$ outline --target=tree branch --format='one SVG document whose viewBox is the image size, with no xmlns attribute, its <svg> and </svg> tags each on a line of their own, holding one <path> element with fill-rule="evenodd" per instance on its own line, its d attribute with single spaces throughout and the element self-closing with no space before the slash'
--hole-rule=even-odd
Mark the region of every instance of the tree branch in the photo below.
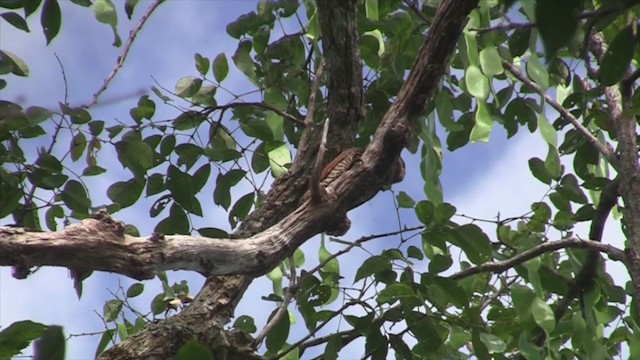
<svg viewBox="0 0 640 360">
<path fill-rule="evenodd" d="M 219 105 L 214 107 L 208 107 L 206 110 L 207 114 L 217 110 L 225 110 L 230 108 L 245 107 L 256 107 L 265 109 L 273 112 L 287 120 L 292 122 L 296 124 L 301 127 L 305 127 L 306 125 L 304 121 L 296 117 L 273 106 L 263 102 L 234 102 L 223 105 Z"/>
<path fill-rule="evenodd" d="M 577 296 L 582 294 L 593 286 L 597 273 L 597 269 L 600 257 L 598 251 L 592 250 L 587 257 L 582 268 L 570 287 L 567 292 L 559 302 L 554 312 L 556 322 L 559 322 L 574 301 Z M 591 223 L 589 238 L 598 242 L 602 242 L 602 238 L 606 221 L 612 209 L 617 203 L 618 198 L 619 176 L 613 180 L 603 189 Z M 545 331 L 540 331 L 531 341 L 539 346 L 544 342 L 546 335 Z"/>
<path fill-rule="evenodd" d="M 560 240 L 543 243 L 516 255 L 506 260 L 489 262 L 473 267 L 461 271 L 449 276 L 450 279 L 457 280 L 463 279 L 476 274 L 488 272 L 501 273 L 526 261 L 543 254 L 549 252 L 565 248 L 581 248 L 590 249 L 605 253 L 613 260 L 626 262 L 627 258 L 625 252 L 613 246 L 601 243 L 597 241 L 589 240 L 584 240 L 572 237 Z"/>
<path fill-rule="evenodd" d="M 605 87 L 604 92 L 610 116 L 613 122 L 618 145 L 618 150 L 620 166 L 616 168 L 620 177 L 620 186 L 619 191 L 624 203 L 623 211 L 625 227 L 625 233 L 628 237 L 627 253 L 628 259 L 628 267 L 631 278 L 634 297 L 640 300 L 640 157 L 637 140 L 638 135 L 636 121 L 632 107 L 633 83 L 629 83 L 623 80 L 620 84 Z M 607 50 L 607 46 L 601 34 L 597 33 L 592 35 L 589 42 L 589 48 L 600 62 Z M 640 301 L 635 301 L 635 312 L 640 314 Z M 627 68 L 627 78 L 633 77 L 634 72 Z"/>
<path fill-rule="evenodd" d="M 519 69 L 509 62 L 503 61 L 502 64 L 512 75 L 532 89 L 540 95 L 544 97 L 545 101 L 551 105 L 563 118 L 571 123 L 587 142 L 593 146 L 597 151 L 601 153 L 615 169 L 617 166 L 617 159 L 613 151 L 603 144 L 599 142 L 597 138 L 584 126 L 565 108 L 551 97 L 546 94 L 544 90 L 519 71 Z"/>
<path fill-rule="evenodd" d="M 93 96 L 93 100 L 89 103 L 83 106 L 85 108 L 89 108 L 96 105 L 100 96 L 108 87 L 110 83 L 115 77 L 124 64 L 130 50 L 136 38 L 138 33 L 151 15 L 164 0 L 154 0 L 149 6 L 139 21 L 132 29 L 129 34 L 129 36 L 113 68 L 98 90 Z"/>
</svg>

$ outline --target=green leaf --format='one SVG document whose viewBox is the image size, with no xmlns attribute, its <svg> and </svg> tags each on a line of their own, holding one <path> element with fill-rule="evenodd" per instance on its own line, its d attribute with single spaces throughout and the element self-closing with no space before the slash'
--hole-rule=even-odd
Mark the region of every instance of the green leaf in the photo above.
<svg viewBox="0 0 640 360">
<path fill-rule="evenodd" d="M 178 204 L 174 203 L 171 207 L 169 216 L 158 223 L 154 229 L 154 232 L 167 235 L 180 234 L 184 235 L 189 234 L 190 224 L 187 216 L 184 211 Z"/>
<path fill-rule="evenodd" d="M 244 178 L 246 171 L 238 169 L 233 169 L 228 172 L 224 174 L 220 173 L 217 177 L 216 182 L 216 187 L 214 191 L 214 203 L 221 206 L 226 209 L 230 206 L 231 198 L 230 191 L 231 187 L 235 186 L 238 182 Z"/>
<path fill-rule="evenodd" d="M 447 270 L 453 265 L 453 261 L 450 256 L 447 255 L 435 254 L 431 259 L 428 266 L 430 273 L 437 274 Z"/>
<path fill-rule="evenodd" d="M 215 79 L 220 83 L 227 77 L 229 69 L 227 59 L 225 53 L 220 53 L 215 57 L 213 64 L 213 74 Z"/>
<path fill-rule="evenodd" d="M 130 169 L 134 174 L 139 175 L 153 166 L 153 158 L 154 152 L 148 144 L 135 137 L 130 137 L 116 143 L 116 151 L 119 159 L 122 165 Z"/>
<path fill-rule="evenodd" d="M 77 181 L 73 180 L 68 180 L 61 194 L 62 199 L 66 206 L 73 211 L 84 215 L 88 214 L 88 211 L 91 204 L 83 185 Z"/>
<path fill-rule="evenodd" d="M 126 297 L 128 298 L 132 298 L 137 296 L 141 294 L 144 290 L 144 284 L 142 283 L 135 283 L 131 285 L 130 285 L 126 292 Z"/>
<path fill-rule="evenodd" d="M 105 321 L 108 322 L 115 321 L 118 317 L 121 311 L 123 306 L 123 301 L 116 299 L 108 300 L 103 307 L 103 316 Z"/>
<path fill-rule="evenodd" d="M 175 87 L 175 92 L 179 97 L 187 98 L 191 97 L 196 94 L 202 85 L 202 79 L 190 76 L 186 76 L 181 78 L 178 82 Z"/>
<path fill-rule="evenodd" d="M 539 59 L 535 54 L 532 54 L 526 64 L 526 71 L 530 79 L 540 86 L 545 91 L 549 86 L 549 75 L 546 69 L 542 64 Z"/>
<path fill-rule="evenodd" d="M 14 54 L 8 51 L 4 50 L 0 50 L 0 67 L 4 69 L 4 68 L 8 68 L 7 72 L 8 71 L 18 76 L 27 77 L 29 74 L 29 68 L 27 64 L 21 58 Z"/>
<path fill-rule="evenodd" d="M 588 199 L 582 190 L 580 186 L 576 177 L 572 174 L 566 174 L 560 182 L 560 187 L 558 188 L 558 192 L 568 199 L 574 202 L 582 204 L 586 204 L 588 201 Z"/>
<path fill-rule="evenodd" d="M 29 1 L 24 1 L 24 6 L 25 18 L 27 18 L 36 11 L 39 6 L 41 5 L 42 1 L 43 0 L 27 0 Z M 3 6 L 1 5 L 0 5 L 1 8 Z"/>
<path fill-rule="evenodd" d="M 125 11 L 128 19 L 131 20 L 134 9 L 137 4 L 138 4 L 139 0 L 126 0 L 125 5 Z"/>
<path fill-rule="evenodd" d="M 255 193 L 253 191 L 246 194 L 236 201 L 236 202 L 229 213 L 229 221 L 233 229 L 234 227 L 248 215 L 250 211 L 254 204 Z"/>
<path fill-rule="evenodd" d="M 553 179 L 558 180 L 562 174 L 562 166 L 560 161 L 559 154 L 556 147 L 549 145 L 548 148 L 548 152 L 547 156 L 545 160 L 545 167 L 548 172 Z"/>
<path fill-rule="evenodd" d="M 237 317 L 234 323 L 233 327 L 241 330 L 245 332 L 250 334 L 256 332 L 257 330 L 254 319 L 252 317 L 245 315 L 244 315 Z"/>
<path fill-rule="evenodd" d="M 179 204 L 187 211 L 196 215 L 202 216 L 202 210 L 199 202 L 195 196 L 196 194 L 193 190 L 192 176 L 187 173 L 183 172 L 175 166 L 169 165 L 167 172 L 167 182 L 166 180 L 167 188 L 169 189 L 174 200 Z"/>
<path fill-rule="evenodd" d="M 45 216 L 45 221 L 47 225 L 48 228 L 52 231 L 56 231 L 57 227 L 56 218 L 64 218 L 64 213 L 62 207 L 56 205 L 51 207 L 46 211 Z"/>
<path fill-rule="evenodd" d="M 366 0 L 365 3 L 365 9 L 366 17 L 372 20 L 378 20 L 378 0 Z"/>
<path fill-rule="evenodd" d="M 292 160 L 290 151 L 288 147 L 284 143 L 278 144 L 274 144 L 268 143 L 265 147 L 269 161 L 270 166 L 274 176 L 276 178 L 287 172 Z"/>
<path fill-rule="evenodd" d="M 535 297 L 531 305 L 531 312 L 536 323 L 549 335 L 554 330 L 556 325 L 555 318 L 553 311 L 549 305 L 538 297 Z"/>
<path fill-rule="evenodd" d="M 578 0 L 564 0 L 559 2 L 554 0 L 537 0 L 535 3 L 535 10 L 536 26 L 541 37 L 545 48 L 546 58 L 549 59 L 553 58 L 559 50 L 567 44 L 573 37 L 579 23 L 578 13 L 581 7 L 582 2 Z"/>
<path fill-rule="evenodd" d="M 117 182 L 111 185 L 107 190 L 107 195 L 110 200 L 120 205 L 120 208 L 125 208 L 135 204 L 138 199 L 139 199 L 145 184 L 144 182 L 140 182 L 134 179 L 131 179 L 125 182 Z"/>
<path fill-rule="evenodd" d="M 73 138 L 70 145 L 70 152 L 71 158 L 74 162 L 78 160 L 82 155 L 87 145 L 87 141 L 85 136 L 82 132 L 78 132 Z"/>
<path fill-rule="evenodd" d="M 416 296 L 414 292 L 410 286 L 404 283 L 394 283 L 387 286 L 382 290 L 380 291 L 376 300 L 378 304 L 388 303 L 393 304 L 397 300 L 415 298 Z"/>
<path fill-rule="evenodd" d="M 117 29 L 117 12 L 111 0 L 96 0 L 93 5 L 96 19 L 100 22 L 111 26 L 114 37 L 114 41 L 113 46 L 118 47 L 121 45 L 121 40 L 118 34 Z"/>
<path fill-rule="evenodd" d="M 269 351 L 275 354 L 279 352 L 284 346 L 289 335 L 290 327 L 290 317 L 287 311 L 287 314 L 279 319 L 274 325 L 271 331 L 267 334 L 266 341 L 266 346 Z M 269 317 L 269 321 L 271 320 L 277 311 L 277 309 L 271 313 Z"/>
<path fill-rule="evenodd" d="M 254 85 L 258 85 L 256 73 L 256 68 L 252 58 L 250 52 L 252 46 L 251 41 L 245 40 L 240 42 L 236 51 L 232 58 L 236 66 Z"/>
<path fill-rule="evenodd" d="M 57 0 L 45 0 L 41 12 L 41 18 L 40 20 L 46 40 L 48 45 L 58 33 L 60 28 L 61 22 L 61 11 Z"/>
<path fill-rule="evenodd" d="M 603 86 L 610 86 L 619 82 L 625 74 L 633 58 L 634 50 L 637 42 L 634 37 L 634 25 L 629 25 L 618 33 L 605 53 L 602 59 L 600 69 L 598 74 Z"/>
<path fill-rule="evenodd" d="M 433 203 L 428 201 L 419 201 L 416 206 L 415 209 L 416 214 L 421 223 L 425 225 L 430 225 L 434 218 L 435 211 L 435 207 Z"/>
<path fill-rule="evenodd" d="M 491 260 L 492 256 L 491 244 L 487 235 L 483 232 L 481 228 L 474 224 L 466 224 L 457 228 L 457 231 L 453 231 L 454 239 L 450 240 L 462 249 L 471 262 L 478 265 Z"/>
<path fill-rule="evenodd" d="M 273 133 L 269 125 L 265 121 L 257 119 L 252 117 L 241 121 L 240 125 L 243 132 L 248 136 L 260 139 L 261 140 L 269 142 L 273 140 Z"/>
<path fill-rule="evenodd" d="M 50 325 L 44 331 L 39 339 L 34 342 L 34 358 L 40 360 L 65 360 L 66 343 L 62 326 Z"/>
<path fill-rule="evenodd" d="M 478 66 L 471 65 L 466 69 L 465 76 L 465 84 L 468 91 L 474 97 L 480 101 L 477 102 L 484 102 L 487 98 L 489 94 L 489 82 Z"/>
<path fill-rule="evenodd" d="M 396 200 L 398 204 L 398 207 L 403 208 L 412 208 L 415 206 L 415 202 L 406 192 L 402 191 L 400 191 L 396 197 Z"/>
<path fill-rule="evenodd" d="M 1 17 L 9 23 L 15 27 L 26 32 L 30 32 L 30 31 L 26 22 L 24 18 L 23 18 L 18 14 L 14 12 L 5 12 L 1 14 L 0 13 L 0 17 Z"/>
<path fill-rule="evenodd" d="M 487 104 L 481 101 L 478 101 L 475 116 L 475 124 L 471 131 L 469 139 L 472 142 L 488 142 L 489 140 L 494 121 L 490 113 Z"/>
<path fill-rule="evenodd" d="M 528 162 L 530 170 L 534 177 L 545 184 L 550 185 L 552 180 L 552 177 L 545 165 L 545 162 L 538 158 L 531 158 Z"/>
<path fill-rule="evenodd" d="M 41 336 L 47 327 L 46 325 L 28 320 L 14 322 L 0 331 L 0 357 L 7 358 L 20 354 L 22 350 L 28 347 L 31 341 Z"/>
<path fill-rule="evenodd" d="M 261 143 L 255 150 L 252 156 L 251 162 L 251 166 L 254 172 L 258 174 L 264 171 L 269 168 L 270 164 L 269 160 L 265 152 L 265 143 Z"/>
<path fill-rule="evenodd" d="M 550 124 L 544 113 L 540 113 L 538 117 L 538 127 L 543 138 L 550 146 L 557 147 L 557 132 L 555 128 Z"/>
<path fill-rule="evenodd" d="M 483 49 L 480 53 L 480 64 L 482 71 L 486 76 L 491 77 L 503 73 L 504 69 L 502 65 L 501 58 L 496 47 L 494 46 L 490 46 Z"/>
<path fill-rule="evenodd" d="M 153 117 L 156 108 L 154 100 L 149 99 L 148 95 L 143 95 L 145 96 L 141 96 L 138 102 L 138 106 L 130 110 L 130 114 L 135 121 L 139 124 L 142 119 L 150 119 Z"/>
<path fill-rule="evenodd" d="M 172 125 L 174 126 L 176 130 L 188 130 L 196 127 L 200 125 L 207 118 L 203 114 L 197 111 L 189 110 L 179 115 L 177 118 L 172 121 Z"/>
<path fill-rule="evenodd" d="M 92 4 L 91 0 L 71 0 L 71 2 L 77 5 L 79 5 L 85 7 L 90 7 Z"/>
<path fill-rule="evenodd" d="M 229 238 L 229 234 L 225 231 L 221 229 L 217 228 L 209 227 L 206 227 L 198 229 L 198 233 L 202 236 L 214 238 Z"/>
<path fill-rule="evenodd" d="M 499 337 L 495 335 L 486 333 L 480 333 L 479 337 L 481 341 L 485 344 L 489 353 L 492 354 L 498 353 L 502 353 L 506 351 L 507 347 L 506 343 Z"/>
<path fill-rule="evenodd" d="M 461 285 L 457 281 L 445 278 L 435 277 L 433 285 L 439 288 L 443 293 L 447 295 L 448 301 L 455 305 L 458 308 L 464 308 L 468 307 L 469 303 L 469 299 L 465 291 Z"/>
<path fill-rule="evenodd" d="M 391 270 L 391 265 L 390 261 L 386 257 L 380 256 L 373 256 L 364 261 L 364 262 L 358 269 L 354 279 L 354 283 L 360 280 L 375 274 Z"/>
<path fill-rule="evenodd" d="M 96 349 L 95 358 L 104 351 L 109 344 L 112 343 L 114 337 L 115 331 L 114 329 L 106 329 L 104 333 L 102 335 L 99 341 L 98 345 Z"/>
<path fill-rule="evenodd" d="M 339 262 L 337 258 L 333 258 L 324 265 L 321 269 L 326 273 L 331 273 L 335 274 L 339 276 L 340 274 L 340 269 Z M 327 249 L 325 245 L 324 238 L 323 236 L 319 250 L 319 262 L 322 263 L 326 261 L 333 256 Z"/>
<path fill-rule="evenodd" d="M 190 360 L 195 359 L 208 360 L 212 360 L 214 359 L 213 355 L 207 347 L 200 345 L 195 339 L 188 340 L 183 346 L 182 345 L 176 354 L 176 360 Z"/>
<path fill-rule="evenodd" d="M 178 155 L 178 159 L 177 166 L 185 166 L 188 171 L 198 160 L 203 154 L 203 149 L 196 145 L 189 143 L 183 143 L 174 148 L 174 152 Z"/>
</svg>

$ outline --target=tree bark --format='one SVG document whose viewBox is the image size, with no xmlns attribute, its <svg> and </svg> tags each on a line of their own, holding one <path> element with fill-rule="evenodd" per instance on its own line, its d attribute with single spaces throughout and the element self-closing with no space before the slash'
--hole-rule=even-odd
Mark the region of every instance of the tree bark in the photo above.
<svg viewBox="0 0 640 360">
<path fill-rule="evenodd" d="M 331 199 L 314 208 L 308 204 L 298 207 L 301 198 L 306 190 L 311 167 L 306 165 L 314 163 L 319 131 L 314 128 L 306 148 L 299 149 L 290 172 L 277 179 L 262 205 L 246 218 L 234 236 L 238 242 L 249 241 L 251 237 L 287 219 L 299 219 L 302 224 L 285 223 L 295 227 L 297 240 L 287 244 L 285 249 L 275 249 L 280 254 L 289 255 L 309 237 L 323 230 L 339 216 L 373 197 L 383 185 L 396 177 L 400 153 L 408 144 L 417 120 L 423 114 L 426 103 L 432 99 L 438 88 L 469 14 L 478 4 L 478 0 L 445 0 L 439 8 L 414 65 L 395 102 L 384 116 L 373 138 L 359 162 L 331 184 Z M 231 319 L 235 308 L 254 277 L 250 275 L 210 276 L 190 306 L 177 315 L 149 325 L 141 332 L 128 338 L 102 354 L 100 359 L 165 359 L 174 354 L 186 341 L 193 339 L 230 359 L 255 358 L 253 351 L 235 337 L 233 333 L 224 332 L 222 328 Z M 351 145 L 364 118 L 362 86 L 362 66 L 358 48 L 357 15 L 357 0 L 318 0 L 318 11 L 322 34 L 323 55 L 327 63 L 328 115 L 331 120 L 329 151 L 331 158 Z M 235 245 L 228 248 L 239 248 Z"/>
</svg>

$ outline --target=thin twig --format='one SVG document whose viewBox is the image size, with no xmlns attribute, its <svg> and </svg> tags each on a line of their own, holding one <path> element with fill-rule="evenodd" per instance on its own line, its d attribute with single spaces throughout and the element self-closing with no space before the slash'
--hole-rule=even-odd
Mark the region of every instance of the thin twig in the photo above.
<svg viewBox="0 0 640 360">
<path fill-rule="evenodd" d="M 573 116 L 570 112 L 550 96 L 546 94 L 543 89 L 520 72 L 518 68 L 509 62 L 503 61 L 502 64 L 512 75 L 535 91 L 540 95 L 544 97 L 545 101 L 551 105 L 563 118 L 571 123 L 587 142 L 591 144 L 597 151 L 601 153 L 614 168 L 617 168 L 617 159 L 613 151 L 599 141 L 586 127 L 582 125 L 578 119 Z"/>
<path fill-rule="evenodd" d="M 584 248 L 606 253 L 610 259 L 627 263 L 627 258 L 624 251 L 613 246 L 596 241 L 590 240 L 584 240 L 574 237 L 543 243 L 514 256 L 506 260 L 489 262 L 458 272 L 448 277 L 454 280 L 460 280 L 476 274 L 488 272 L 500 273 L 505 271 L 535 257 L 551 251 L 567 248 Z"/>
<path fill-rule="evenodd" d="M 475 28 L 469 29 L 475 31 L 479 34 L 496 31 L 509 31 L 513 30 L 522 29 L 532 28 L 536 26 L 536 23 L 530 22 L 526 23 L 513 23 L 497 25 L 489 27 L 483 28 Z M 622 9 L 612 8 L 604 8 L 593 11 L 584 12 L 578 15 L 578 19 L 585 19 L 598 17 L 605 16 L 618 11 L 622 11 Z"/>
<path fill-rule="evenodd" d="M 93 100 L 88 104 L 83 106 L 85 108 L 89 108 L 97 104 L 99 96 L 108 88 L 110 83 L 114 78 L 122 67 L 135 40 L 139 31 L 140 31 L 148 19 L 155 10 L 164 0 L 154 0 L 152 4 L 148 8 L 136 25 L 132 29 L 120 55 L 118 56 L 117 61 L 110 73 L 105 79 L 104 83 L 93 96 Z"/>
<path fill-rule="evenodd" d="M 339 315 L 349 307 L 360 303 L 357 301 L 346 302 L 341 308 L 338 309 L 326 319 L 321 323 L 312 331 L 297 342 L 292 345 L 287 349 L 280 353 L 275 356 L 269 358 L 269 360 L 275 360 L 279 359 L 283 357 L 291 351 L 296 348 L 309 339 L 313 336 L 322 328 L 330 322 L 334 318 Z"/>
<path fill-rule="evenodd" d="M 255 337 L 252 344 L 252 349 L 257 349 L 260 344 L 264 339 L 284 317 L 288 312 L 288 308 L 298 290 L 297 278 L 293 256 L 289 256 L 290 268 L 290 279 L 289 286 L 282 303 L 275 314 L 264 327 L 260 334 Z"/>
<path fill-rule="evenodd" d="M 408 228 L 380 234 L 364 236 L 353 242 L 345 248 L 333 254 L 326 259 L 315 267 L 307 272 L 308 274 L 312 274 L 319 270 L 332 260 L 343 254 L 348 252 L 355 247 L 358 247 L 365 242 L 375 239 L 391 236 L 397 235 L 403 233 L 417 230 L 421 230 L 425 228 L 425 226 L 415 226 L 417 227 Z"/>
<path fill-rule="evenodd" d="M 273 106 L 263 102 L 233 102 L 226 104 L 213 107 L 209 107 L 206 109 L 206 113 L 210 113 L 219 110 L 223 111 L 230 108 L 245 107 L 256 107 L 265 109 L 273 112 L 287 120 L 291 121 L 300 126 L 305 126 L 304 122 L 296 117 Z"/>
</svg>

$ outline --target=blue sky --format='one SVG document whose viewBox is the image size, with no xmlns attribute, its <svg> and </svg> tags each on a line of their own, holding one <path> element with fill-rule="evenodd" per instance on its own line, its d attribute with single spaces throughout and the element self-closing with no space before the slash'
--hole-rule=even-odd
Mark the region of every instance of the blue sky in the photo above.
<svg viewBox="0 0 640 360">
<path fill-rule="evenodd" d="M 225 33 L 226 24 L 246 12 L 255 9 L 256 1 L 209 1 L 179 0 L 166 2 L 159 7 L 140 33 L 123 68 L 101 98 L 103 102 L 130 95 L 126 100 L 94 108 L 91 112 L 94 119 L 130 121 L 129 109 L 135 105 L 140 92 L 147 92 L 156 79 L 161 86 L 171 89 L 180 77 L 197 74 L 193 59 L 194 52 L 212 58 L 222 51 L 232 56 L 237 42 Z M 28 78 L 9 77 L 9 86 L 2 91 L 0 98 L 20 103 L 24 107 L 36 105 L 55 109 L 64 96 L 64 85 L 54 52 L 60 57 L 67 77 L 70 103 L 75 106 L 88 103 L 114 65 L 122 49 L 112 47 L 111 28 L 94 20 L 92 9 L 79 7 L 67 1 L 61 1 L 63 19 L 61 32 L 48 48 L 40 29 L 38 13 L 29 19 L 31 33 L 25 34 L 0 20 L 0 48 L 18 55 L 26 61 L 32 71 Z M 458 213 L 484 218 L 516 216 L 527 212 L 531 203 L 541 200 L 548 188 L 530 176 L 526 160 L 534 156 L 545 158 L 547 146 L 538 134 L 529 134 L 524 128 L 508 143 L 504 131 L 497 126 L 488 144 L 471 144 L 452 153 L 445 152 L 442 181 L 446 200 L 458 207 Z M 87 333 L 103 330 L 103 325 L 94 310 L 101 314 L 104 301 L 110 298 L 109 291 L 116 291 L 119 283 L 126 289 L 133 280 L 104 273 L 93 274 L 84 284 L 84 294 L 82 300 L 77 299 L 66 269 L 42 269 L 26 280 L 13 280 L 7 267 L 0 270 L 0 326 L 4 327 L 18 320 L 29 319 L 47 324 L 63 324 L 67 334 Z M 363 235 L 395 230 L 398 226 L 391 192 L 382 192 L 372 201 L 351 212 L 352 227 L 344 240 L 354 240 Z M 271 283 L 263 277 L 255 281 L 238 307 L 236 315 L 249 314 L 255 317 L 258 325 L 263 324 L 273 305 L 262 301 L 259 297 L 270 293 Z M 150 234 L 158 218 L 150 219 L 147 211 L 150 201 L 143 200 L 141 206 L 123 210 L 113 217 L 137 225 L 142 235 Z M 417 157 L 406 155 L 407 175 L 403 183 L 394 186 L 394 191 L 404 190 L 417 200 L 424 199 Z M 115 181 L 128 180 L 129 174 L 118 167 L 106 176 L 89 180 L 94 204 L 107 203 L 106 188 Z M 68 360 L 92 358 L 98 336 L 74 338 L 68 344 Z M 119 14 L 119 32 L 123 40 L 151 1 L 142 1 L 137 5 L 133 22 L 126 19 L 121 1 L 115 1 Z M 341 258 L 341 266 L 349 279 L 368 254 L 357 250 Z M 227 216 L 211 203 L 202 222 L 225 229 Z M 146 297 L 138 299 L 132 303 L 146 311 L 151 298 L 160 291 L 159 281 L 147 281 Z M 248 89 L 248 84 L 230 61 L 231 73 L 226 85 L 238 91 Z M 187 279 L 195 292 L 203 282 L 201 275 L 180 272 L 170 274 L 170 282 Z M 318 239 L 312 239 L 304 246 L 308 267 L 317 263 Z M 617 225 L 610 221 L 604 240 L 622 247 L 622 236 Z M 157 102 L 156 118 L 171 118 L 176 116 L 176 110 Z M 372 243 L 368 248 L 376 253 L 385 247 L 385 240 L 396 245 L 397 239 L 381 239 Z M 404 223 L 409 225 L 418 223 L 411 210 L 401 210 Z M 616 264 L 609 264 L 610 269 L 627 278 L 626 273 Z M 586 226 L 580 226 L 577 234 L 587 237 Z M 212 198 L 209 192 L 201 198 L 204 206 Z M 249 188 L 236 190 L 235 195 L 246 193 Z M 329 244 L 330 251 L 338 250 L 340 246 Z M 495 229 L 484 227 L 491 237 Z M 0 224 L 9 224 L 11 219 L 1 219 Z M 257 304 L 263 311 L 256 312 Z"/>
</svg>

